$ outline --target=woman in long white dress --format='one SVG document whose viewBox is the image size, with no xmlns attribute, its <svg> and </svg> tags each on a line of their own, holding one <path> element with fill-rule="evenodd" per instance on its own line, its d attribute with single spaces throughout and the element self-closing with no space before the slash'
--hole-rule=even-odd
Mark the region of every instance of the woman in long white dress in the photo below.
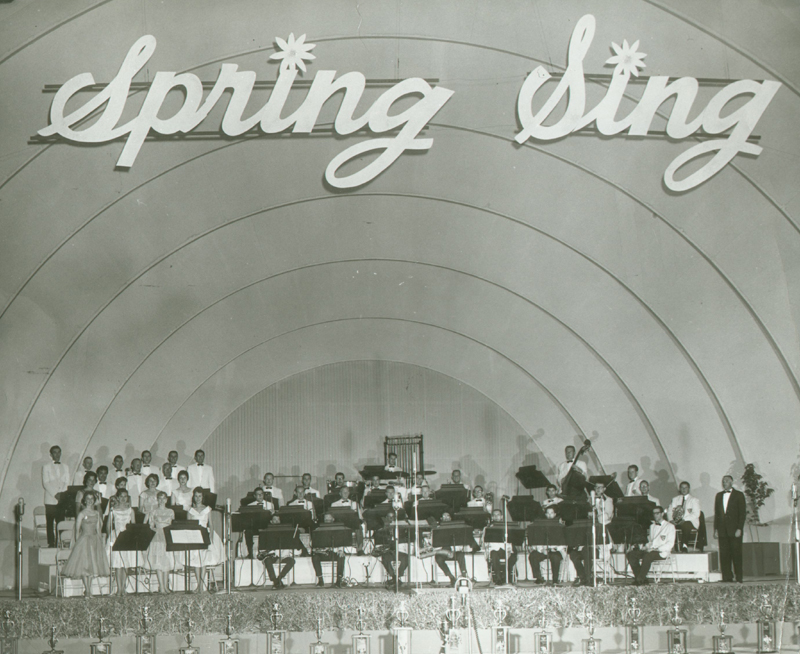
<svg viewBox="0 0 800 654">
<path fill-rule="evenodd" d="M 210 526 L 211 507 L 204 505 L 203 500 L 203 491 L 202 487 L 196 487 L 192 492 L 192 504 L 188 511 L 188 519 L 197 521 L 200 525 L 208 530 L 210 543 L 207 549 L 190 551 L 190 566 L 194 567 L 197 581 L 197 588 L 199 592 L 205 588 L 203 582 L 206 567 L 212 567 L 224 562 L 224 551 L 222 541 Z"/>
<path fill-rule="evenodd" d="M 127 578 L 127 568 L 133 568 L 136 564 L 133 552 L 121 552 L 113 551 L 113 546 L 119 534 L 123 532 L 128 524 L 135 522 L 134 512 L 130 505 L 130 500 L 127 490 L 120 489 L 116 495 L 109 501 L 110 512 L 107 518 L 108 548 L 110 555 L 110 568 L 115 571 L 117 586 L 117 596 L 124 596 Z"/>
<path fill-rule="evenodd" d="M 164 528 L 170 525 L 174 519 L 174 512 L 165 506 L 168 498 L 165 492 L 159 491 L 157 495 L 157 508 L 146 516 L 149 525 L 156 533 L 147 550 L 147 558 L 151 569 L 156 571 L 159 587 L 159 593 L 168 593 L 167 573 L 174 568 L 173 553 L 166 550 L 166 542 Z"/>
<path fill-rule="evenodd" d="M 189 474 L 184 470 L 182 470 L 178 473 L 177 477 L 179 485 L 173 492 L 171 498 L 172 507 L 179 506 L 184 510 L 188 511 L 192 503 L 192 498 L 193 492 L 188 486 Z"/>
</svg>

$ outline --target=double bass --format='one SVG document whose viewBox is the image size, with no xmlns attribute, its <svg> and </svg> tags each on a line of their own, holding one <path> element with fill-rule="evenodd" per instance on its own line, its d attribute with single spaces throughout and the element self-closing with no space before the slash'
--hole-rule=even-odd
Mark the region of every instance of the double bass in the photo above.
<svg viewBox="0 0 800 654">
<path fill-rule="evenodd" d="M 569 469 L 561 482 L 562 494 L 563 498 L 578 498 L 582 499 L 585 497 L 586 477 L 580 469 L 574 466 L 580 456 L 588 451 L 591 447 L 591 441 L 586 439 L 583 445 L 576 454 Z"/>
</svg>

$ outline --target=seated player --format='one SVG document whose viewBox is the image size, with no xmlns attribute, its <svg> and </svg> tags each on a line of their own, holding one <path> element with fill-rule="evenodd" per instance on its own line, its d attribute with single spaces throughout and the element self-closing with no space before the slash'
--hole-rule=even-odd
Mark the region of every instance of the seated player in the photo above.
<svg viewBox="0 0 800 654">
<path fill-rule="evenodd" d="M 508 577 L 509 581 L 513 581 L 513 576 L 512 572 L 516 564 L 517 556 L 511 543 L 496 542 L 484 543 L 489 556 L 489 566 L 492 583 L 496 585 L 504 585 L 506 582 L 506 565 L 508 565 Z M 491 515 L 492 519 L 491 526 L 504 526 L 504 519 L 502 511 L 498 510 L 494 510 Z M 476 489 L 481 487 L 476 486 Z"/>
<path fill-rule="evenodd" d="M 535 583 L 541 584 L 545 582 L 541 567 L 542 562 L 546 559 L 550 561 L 552 575 L 552 579 L 549 583 L 550 586 L 559 581 L 559 575 L 562 562 L 566 554 L 566 547 L 562 546 L 533 546 L 529 554 L 529 561 L 534 577 Z M 545 516 L 546 520 L 561 522 L 557 516 L 554 506 L 548 506 L 545 510 Z"/>
<path fill-rule="evenodd" d="M 646 480 L 641 480 L 639 486 L 640 496 L 645 497 L 648 501 L 652 502 L 657 505 L 661 505 L 658 499 L 648 493 L 650 489 L 649 482 Z"/>
<path fill-rule="evenodd" d="M 455 560 L 458 566 L 461 577 L 468 577 L 465 554 L 466 546 L 458 545 L 454 547 L 443 549 L 435 553 L 434 558 L 437 566 L 448 578 L 452 587 L 456 586 L 456 578 L 447 565 L 446 561 Z M 449 513 L 445 512 L 441 516 L 440 524 L 446 524 L 451 523 L 452 519 Z"/>
<path fill-rule="evenodd" d="M 263 563 L 275 590 L 280 590 L 286 587 L 283 580 L 295 565 L 295 556 L 299 556 L 303 554 L 307 555 L 307 551 L 298 538 L 296 539 L 295 548 L 291 550 L 279 550 L 269 551 L 260 549 L 258 557 Z M 272 525 L 280 525 L 280 516 L 274 515 L 269 523 Z M 276 577 L 274 566 L 275 562 L 282 566 L 278 575 Z"/>
<path fill-rule="evenodd" d="M 266 511 L 274 512 L 274 506 L 272 502 L 268 501 L 265 497 L 264 490 L 259 486 L 254 489 L 253 494 L 254 499 L 245 506 L 257 507 Z M 243 535 L 245 539 L 248 554 L 248 558 L 253 558 L 253 548 L 254 534 L 249 530 L 244 530 Z"/>
<path fill-rule="evenodd" d="M 653 511 L 654 522 L 650 525 L 647 544 L 643 548 L 631 550 L 626 556 L 634 574 L 634 585 L 643 585 L 647 583 L 646 577 L 653 561 L 667 559 L 675 543 L 676 528 L 673 524 L 665 520 L 662 507 L 658 506 Z"/>
<path fill-rule="evenodd" d="M 301 482 L 304 488 L 304 494 L 306 497 L 306 499 L 311 499 L 307 496 L 312 495 L 317 498 L 321 499 L 321 495 L 319 491 L 311 486 L 312 478 L 310 473 L 303 473 Z"/>
<path fill-rule="evenodd" d="M 380 558 L 387 575 L 387 579 L 385 584 L 387 589 L 398 589 L 402 587 L 400 581 L 409 565 L 408 544 L 396 542 L 393 524 L 394 516 L 390 514 L 384 517 L 384 527 L 374 534 L 375 544 L 382 546 L 378 552 L 382 552 Z"/>
<path fill-rule="evenodd" d="M 262 487 L 264 489 L 267 499 L 273 498 L 278 501 L 279 505 L 283 505 L 284 503 L 283 493 L 279 488 L 274 485 L 274 476 L 270 471 L 264 475 Z"/>
<path fill-rule="evenodd" d="M 479 485 L 476 485 L 473 490 L 471 499 L 467 503 L 467 508 L 474 508 L 481 507 L 488 513 L 492 514 L 493 512 L 491 502 L 484 498 L 483 487 Z"/>
<path fill-rule="evenodd" d="M 351 554 L 355 552 L 354 548 L 349 548 L 313 548 L 311 557 L 316 577 L 316 586 L 320 587 L 324 586 L 324 580 L 321 565 L 322 561 L 333 561 L 335 565 L 335 587 L 342 587 L 342 582 L 345 566 L 345 551 Z M 323 530 L 325 525 L 335 525 L 334 517 L 329 513 L 325 513 L 323 517 Z"/>
<path fill-rule="evenodd" d="M 681 551 L 685 552 L 689 550 L 687 543 L 691 542 L 692 531 L 700 529 L 700 521 L 701 505 L 699 499 L 690 495 L 690 484 L 684 480 L 679 486 L 680 493 L 672 499 L 667 512 L 667 516 L 671 522 L 675 525 L 678 531 Z"/>
</svg>

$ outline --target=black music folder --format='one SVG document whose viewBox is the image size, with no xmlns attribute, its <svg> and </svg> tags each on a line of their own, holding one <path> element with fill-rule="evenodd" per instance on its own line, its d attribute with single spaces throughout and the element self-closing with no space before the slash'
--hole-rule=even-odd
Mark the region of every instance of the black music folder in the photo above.
<svg viewBox="0 0 800 654">
<path fill-rule="evenodd" d="M 521 546 L 524 544 L 526 533 L 525 529 L 516 525 L 508 524 L 507 531 L 503 524 L 494 523 L 487 527 L 484 533 L 484 543 L 503 543 L 504 541 L 515 546 Z"/>
<path fill-rule="evenodd" d="M 556 520 L 537 520 L 528 525 L 527 530 L 527 537 L 528 545 L 545 546 L 551 547 L 567 545 L 565 526 Z"/>
</svg>

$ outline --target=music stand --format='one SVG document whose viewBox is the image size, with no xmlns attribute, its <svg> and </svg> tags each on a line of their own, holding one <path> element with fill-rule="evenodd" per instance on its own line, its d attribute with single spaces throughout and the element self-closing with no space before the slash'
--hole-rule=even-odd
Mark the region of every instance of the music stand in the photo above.
<svg viewBox="0 0 800 654">
<path fill-rule="evenodd" d="M 350 528 L 341 524 L 328 525 L 321 525 L 312 532 L 311 540 L 312 548 L 312 556 L 314 549 L 330 549 L 343 548 L 352 546 L 354 531 Z M 331 569 L 331 583 L 335 582 L 333 566 Z M 342 551 L 342 557 L 344 557 L 344 551 Z"/>
<path fill-rule="evenodd" d="M 381 529 L 384 525 L 384 517 L 394 512 L 391 505 L 387 503 L 388 504 L 382 504 L 374 508 L 366 509 L 362 514 L 367 525 L 367 529 L 371 532 Z M 405 515 L 404 509 L 399 512 L 401 516 Z"/>
<path fill-rule="evenodd" d="M 416 507 L 416 514 L 415 519 L 419 521 L 424 521 L 431 517 L 435 518 L 437 521 L 441 519 L 443 513 L 448 512 L 449 507 L 444 503 L 437 500 L 418 500 Z M 414 516 L 415 512 L 414 502 L 411 500 L 404 505 L 408 515 Z"/>
<path fill-rule="evenodd" d="M 371 480 L 373 476 L 379 476 L 380 479 L 383 472 L 385 473 L 384 466 L 380 465 L 366 465 L 359 473 L 364 480 L 367 481 Z"/>
<path fill-rule="evenodd" d="M 239 513 L 231 513 L 231 531 L 241 533 L 246 539 L 246 534 L 258 534 L 263 529 L 267 528 L 274 513 L 256 506 L 252 507 L 240 507 Z M 253 582 L 253 557 L 251 548 L 250 555 L 251 581 L 250 585 L 255 585 Z"/>
<path fill-rule="evenodd" d="M 643 544 L 647 542 L 647 534 L 646 530 L 642 525 L 638 523 L 634 517 L 621 516 L 617 515 L 611 521 L 608 526 L 608 530 L 612 540 L 616 543 L 624 543 L 627 549 L 627 545 Z"/>
<path fill-rule="evenodd" d="M 112 551 L 122 552 L 135 551 L 135 591 L 137 595 L 139 591 L 138 577 L 139 563 L 139 552 L 146 551 L 156 533 L 147 525 L 128 523 L 125 528 L 117 537 L 112 547 Z"/>
<path fill-rule="evenodd" d="M 244 497 L 240 499 L 240 507 L 246 506 L 256 501 L 254 493 L 252 491 L 247 493 Z"/>
<path fill-rule="evenodd" d="M 487 527 L 484 533 L 484 543 L 488 542 L 493 543 L 501 543 L 505 542 L 512 545 L 520 547 L 524 546 L 526 531 L 523 527 L 509 525 L 506 532 L 505 526 L 495 525 Z"/>
<path fill-rule="evenodd" d="M 435 499 L 448 505 L 454 514 L 464 507 L 466 507 L 470 495 L 469 490 L 458 484 L 448 484 L 443 486 L 434 493 Z"/>
<path fill-rule="evenodd" d="M 357 512 L 349 508 L 343 507 L 332 507 L 327 512 L 334 518 L 335 522 L 340 523 L 352 530 L 360 528 L 361 520 L 359 517 Z M 314 533 L 324 526 L 320 525 L 312 534 L 312 539 Z"/>
<path fill-rule="evenodd" d="M 209 506 L 212 510 L 216 508 L 217 494 L 213 492 L 206 488 L 203 488 L 203 503 L 205 506 Z"/>
<path fill-rule="evenodd" d="M 537 488 L 545 488 L 551 485 L 551 483 L 543 473 L 537 469 L 537 466 L 532 465 L 520 467 L 515 475 L 522 485 L 525 488 L 529 490 Z"/>
<path fill-rule="evenodd" d="M 372 489 L 369 493 L 365 494 L 363 500 L 365 510 L 366 509 L 375 507 L 383 503 L 387 498 L 386 490 L 382 488 Z"/>
<path fill-rule="evenodd" d="M 458 522 L 456 523 L 451 522 L 438 525 L 433 529 L 431 539 L 432 548 L 447 548 L 455 555 L 456 547 L 469 547 L 473 574 L 474 577 L 474 556 L 479 547 L 474 538 L 473 532 L 473 528 L 465 523 Z M 434 578 L 435 580 L 435 567 L 434 569 Z"/>
<path fill-rule="evenodd" d="M 470 507 L 462 509 L 452 518 L 465 522 L 470 525 L 475 529 L 483 529 L 491 520 L 491 515 L 481 507 L 468 508 Z"/>
<path fill-rule="evenodd" d="M 305 547 L 298 536 L 299 530 L 299 526 L 290 524 L 286 525 L 277 524 L 279 525 L 271 525 L 266 529 L 259 532 L 259 551 L 278 552 L 278 575 L 280 575 L 283 556 L 282 555 L 283 551 L 287 550 L 292 553 L 296 550 L 305 551 Z M 264 561 L 264 565 L 270 565 L 273 563 Z"/>
<path fill-rule="evenodd" d="M 568 546 L 573 548 L 592 545 L 592 520 L 588 519 L 576 520 L 572 524 L 565 527 L 565 532 L 566 542 Z M 595 545 L 603 545 L 603 525 L 598 522 L 596 532 Z"/>
<path fill-rule="evenodd" d="M 636 523 L 647 529 L 653 521 L 652 513 L 656 505 L 645 497 L 639 496 L 622 497 L 617 503 L 617 516 L 625 518 L 633 518 Z"/>
<path fill-rule="evenodd" d="M 306 509 L 301 506 L 290 506 L 286 505 L 277 510 L 277 514 L 280 518 L 281 524 L 296 525 L 309 531 L 313 528 L 314 523 L 311 511 Z"/>
<path fill-rule="evenodd" d="M 566 546 L 567 544 L 565 527 L 556 520 L 537 520 L 528 525 L 526 535 L 528 545 L 549 547 L 562 546 Z"/>
<path fill-rule="evenodd" d="M 184 552 L 184 575 L 185 593 L 190 593 L 189 562 L 189 552 L 207 549 L 210 543 L 210 537 L 207 529 L 200 526 L 196 520 L 176 521 L 164 528 L 167 552 Z"/>
<path fill-rule="evenodd" d="M 513 521 L 520 522 L 529 522 L 544 518 L 544 511 L 539 502 L 535 500 L 532 496 L 516 495 L 507 504 L 510 516 Z"/>
<path fill-rule="evenodd" d="M 565 521 L 568 526 L 574 522 L 580 520 L 585 519 L 585 517 L 591 509 L 590 505 L 584 501 L 578 501 L 566 500 L 554 505 L 557 515 Z"/>
<path fill-rule="evenodd" d="M 593 486 L 600 482 L 605 486 L 605 495 L 615 500 L 617 500 L 624 497 L 624 493 L 619 486 L 614 475 L 603 475 L 599 476 L 589 476 L 589 483 Z"/>
</svg>

